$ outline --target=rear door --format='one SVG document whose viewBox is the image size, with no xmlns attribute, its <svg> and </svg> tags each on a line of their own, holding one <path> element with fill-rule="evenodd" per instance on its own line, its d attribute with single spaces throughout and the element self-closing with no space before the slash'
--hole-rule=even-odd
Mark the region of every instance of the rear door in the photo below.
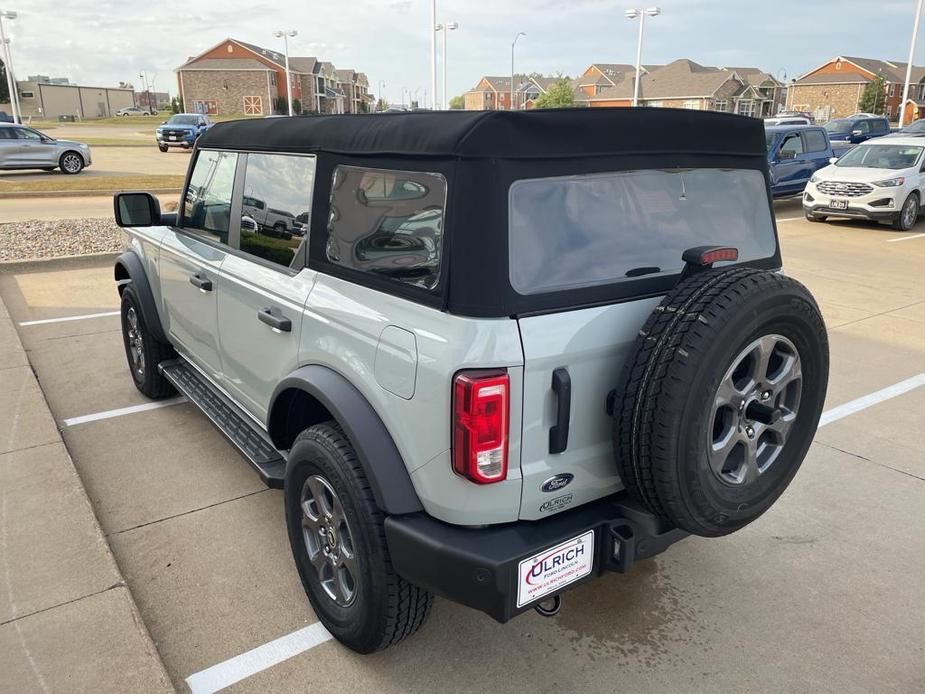
<svg viewBox="0 0 925 694">
<path fill-rule="evenodd" d="M 305 266 L 305 237 L 277 233 L 259 224 L 255 230 L 243 225 L 237 231 L 233 223 L 231 245 L 237 252 L 229 254 L 222 266 L 217 303 L 219 336 L 221 341 L 225 386 L 259 421 L 265 421 L 270 399 L 277 384 L 298 366 L 298 353 L 304 307 L 317 274 Z M 240 200 L 286 211 L 293 216 L 310 213 L 315 171 L 315 157 L 306 155 L 250 153 L 240 155 Z"/>
<path fill-rule="evenodd" d="M 808 129 L 803 131 L 803 139 L 806 159 L 811 164 L 810 177 L 818 170 L 828 165 L 830 156 L 830 147 L 824 130 L 820 128 L 816 129 Z"/>
<path fill-rule="evenodd" d="M 513 289 L 523 295 L 560 292 L 597 285 L 611 285 L 630 278 L 652 275 L 678 275 L 684 249 L 712 243 L 737 247 L 742 261 L 771 257 L 777 250 L 764 173 L 758 170 L 688 169 L 622 172 L 517 181 L 510 190 L 510 278 Z M 660 301 L 660 297 L 647 297 L 623 302 L 518 318 L 524 356 L 521 467 L 523 477 L 521 518 L 538 519 L 622 489 L 614 459 L 612 419 L 606 411 L 608 394 L 619 385 L 624 363 L 646 319 Z"/>
<path fill-rule="evenodd" d="M 776 186 L 777 192 L 798 192 L 803 190 L 812 173 L 810 164 L 805 154 L 803 140 L 799 131 L 789 133 L 784 137 L 780 146 L 774 168 L 776 176 Z"/>
</svg>

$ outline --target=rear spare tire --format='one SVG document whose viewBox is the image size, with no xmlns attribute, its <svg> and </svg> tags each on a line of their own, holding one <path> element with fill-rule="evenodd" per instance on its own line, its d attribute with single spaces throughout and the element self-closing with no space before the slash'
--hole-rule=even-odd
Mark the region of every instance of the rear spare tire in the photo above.
<svg viewBox="0 0 925 694">
<path fill-rule="evenodd" d="M 614 410 L 615 450 L 619 471 L 629 492 L 654 513 L 694 535 L 721 537 L 743 527 L 765 512 L 788 486 L 806 455 L 820 418 L 828 380 L 828 342 L 824 323 L 814 299 L 803 285 L 783 275 L 745 267 L 705 271 L 677 284 L 646 321 L 627 359 Z"/>
</svg>

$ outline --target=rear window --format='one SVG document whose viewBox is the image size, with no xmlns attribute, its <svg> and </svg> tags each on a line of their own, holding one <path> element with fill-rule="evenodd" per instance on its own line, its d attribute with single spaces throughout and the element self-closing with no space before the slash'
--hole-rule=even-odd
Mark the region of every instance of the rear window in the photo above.
<svg viewBox="0 0 925 694">
<path fill-rule="evenodd" d="M 738 247 L 740 262 L 774 256 L 776 244 L 764 174 L 758 170 L 688 169 L 683 170 L 650 170 L 573 176 L 518 181 L 511 186 L 509 200 L 509 273 L 513 289 L 524 295 L 601 285 L 636 277 L 672 274 L 681 271 L 683 250 L 704 244 Z"/>
<path fill-rule="evenodd" d="M 441 174 L 371 169 L 341 165 L 336 168 L 333 175 L 326 255 L 329 261 L 342 267 L 375 274 L 425 289 L 434 289 L 439 282 L 444 216 L 447 191 L 446 181 Z"/>
</svg>

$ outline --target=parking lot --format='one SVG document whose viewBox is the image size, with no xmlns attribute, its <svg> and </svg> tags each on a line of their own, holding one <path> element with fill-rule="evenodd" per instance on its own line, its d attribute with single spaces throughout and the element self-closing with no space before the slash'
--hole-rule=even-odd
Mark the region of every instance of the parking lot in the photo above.
<svg viewBox="0 0 925 694">
<path fill-rule="evenodd" d="M 326 637 L 308 604 L 292 562 L 285 529 L 281 492 L 265 488 L 247 463 L 192 405 L 175 399 L 152 406 L 136 391 L 125 366 L 111 256 L 0 266 L 0 291 L 116 560 L 176 689 L 208 692 L 229 683 L 232 691 L 529 692 L 769 691 L 908 692 L 925 690 L 925 538 L 925 441 L 920 434 L 925 393 L 925 221 L 908 234 L 864 222 L 808 223 L 793 202 L 776 205 L 786 272 L 808 285 L 821 305 L 828 326 L 832 361 L 826 412 L 813 447 L 794 483 L 770 512 L 743 531 L 722 539 L 689 538 L 624 575 L 613 574 L 564 594 L 562 612 L 551 620 L 530 612 L 505 625 L 438 597 L 430 620 L 416 636 L 393 649 L 371 656 L 358 656 Z M 188 157 L 162 155 L 152 152 L 184 170 Z"/>
</svg>

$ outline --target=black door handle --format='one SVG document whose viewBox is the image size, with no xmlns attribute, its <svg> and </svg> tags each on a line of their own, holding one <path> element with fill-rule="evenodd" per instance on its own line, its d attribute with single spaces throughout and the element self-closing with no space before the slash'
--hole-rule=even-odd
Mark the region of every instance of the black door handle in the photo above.
<svg viewBox="0 0 925 694">
<path fill-rule="evenodd" d="M 291 320 L 282 315 L 277 308 L 267 308 L 259 309 L 258 314 L 259 320 L 277 331 L 284 332 L 291 332 L 292 328 Z"/>
<path fill-rule="evenodd" d="M 202 274 L 198 272 L 190 276 L 189 280 L 192 285 L 204 292 L 211 292 L 213 287 L 212 281 Z"/>
<path fill-rule="evenodd" d="M 568 443 L 570 412 L 571 388 L 570 376 L 566 368 L 561 367 L 554 370 L 552 376 L 552 388 L 557 400 L 557 407 L 556 424 L 549 429 L 549 453 L 554 454 L 563 452 L 567 447 Z"/>
</svg>

